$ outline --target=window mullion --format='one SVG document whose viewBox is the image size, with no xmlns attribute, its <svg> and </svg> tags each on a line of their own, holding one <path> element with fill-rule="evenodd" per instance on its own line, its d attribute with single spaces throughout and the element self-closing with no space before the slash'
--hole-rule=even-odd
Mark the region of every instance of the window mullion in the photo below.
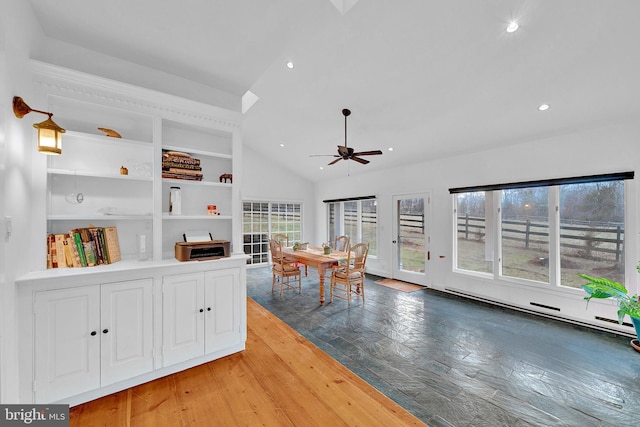
<svg viewBox="0 0 640 427">
<path fill-rule="evenodd" d="M 549 202 L 548 212 L 549 220 L 549 283 L 553 286 L 560 286 L 561 279 L 560 246 L 560 240 L 559 195 L 559 186 L 551 186 L 549 190 L 548 198 Z"/>
</svg>

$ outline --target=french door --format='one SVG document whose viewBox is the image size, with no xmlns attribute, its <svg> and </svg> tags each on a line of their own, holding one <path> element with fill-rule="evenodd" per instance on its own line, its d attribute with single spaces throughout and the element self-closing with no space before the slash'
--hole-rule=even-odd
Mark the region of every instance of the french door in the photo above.
<svg viewBox="0 0 640 427">
<path fill-rule="evenodd" d="M 395 279 L 426 286 L 429 282 L 428 271 L 430 256 L 429 242 L 430 236 L 430 193 L 425 193 L 393 196 L 393 223 L 394 227 L 392 245 L 393 250 L 392 275 Z"/>
</svg>

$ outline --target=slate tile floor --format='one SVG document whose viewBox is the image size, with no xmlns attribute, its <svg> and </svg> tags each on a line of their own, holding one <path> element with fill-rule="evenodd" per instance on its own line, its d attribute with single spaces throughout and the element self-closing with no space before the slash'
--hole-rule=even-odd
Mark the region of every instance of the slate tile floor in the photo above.
<svg viewBox="0 0 640 427">
<path fill-rule="evenodd" d="M 302 296 L 293 291 L 286 291 L 281 298 L 271 291 L 271 272 L 267 266 L 247 269 L 248 295 L 334 358 L 432 427 L 445 426 L 517 426 L 640 426 L 640 354 L 630 347 L 629 338 L 593 330 L 457 297 L 429 289 L 406 293 L 374 284 L 378 277 L 368 276 L 366 282 L 366 303 L 354 300 L 350 309 L 342 299 L 329 303 L 318 305 L 318 276 L 315 270 L 310 269 L 308 278 L 303 276 Z"/>
</svg>

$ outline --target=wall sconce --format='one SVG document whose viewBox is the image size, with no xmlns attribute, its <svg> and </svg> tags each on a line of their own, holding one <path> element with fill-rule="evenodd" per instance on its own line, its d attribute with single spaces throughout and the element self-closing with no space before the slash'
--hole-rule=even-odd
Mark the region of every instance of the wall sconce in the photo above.
<svg viewBox="0 0 640 427">
<path fill-rule="evenodd" d="M 48 112 L 33 109 L 28 106 L 21 97 L 15 96 L 13 99 L 13 109 L 14 113 L 17 118 L 22 118 L 27 114 L 31 112 L 36 112 L 48 115 L 48 119 L 40 123 L 34 124 L 32 126 L 38 130 L 38 151 L 45 154 L 54 155 L 58 155 L 62 153 L 61 146 L 62 133 L 65 133 L 65 130 L 55 123 L 51 118 L 53 114 Z"/>
</svg>

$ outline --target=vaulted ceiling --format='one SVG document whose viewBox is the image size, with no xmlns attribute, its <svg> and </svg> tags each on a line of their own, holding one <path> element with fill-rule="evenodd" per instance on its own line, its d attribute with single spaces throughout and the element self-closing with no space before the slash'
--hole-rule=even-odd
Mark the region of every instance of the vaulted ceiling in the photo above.
<svg viewBox="0 0 640 427">
<path fill-rule="evenodd" d="M 371 171 L 533 140 L 617 121 L 636 120 L 640 117 L 640 32 L 635 22 L 640 14 L 640 0 L 450 0 L 444 1 L 422 0 L 183 0 L 179 2 L 152 0 L 29 0 L 46 37 L 176 75 L 239 95 L 258 99 L 243 115 L 244 142 L 271 164 L 278 164 L 313 181 Z M 333 157 L 310 157 L 314 154 L 333 155 L 344 141 L 343 108 L 349 108 L 348 143 L 358 151 L 381 149 L 384 155 L 367 157 L 369 165 L 344 160 L 327 167 Z M 520 25 L 518 30 L 510 34 L 505 30 L 512 20 Z M 546 112 L 537 110 L 542 103 L 551 106 Z"/>
</svg>

